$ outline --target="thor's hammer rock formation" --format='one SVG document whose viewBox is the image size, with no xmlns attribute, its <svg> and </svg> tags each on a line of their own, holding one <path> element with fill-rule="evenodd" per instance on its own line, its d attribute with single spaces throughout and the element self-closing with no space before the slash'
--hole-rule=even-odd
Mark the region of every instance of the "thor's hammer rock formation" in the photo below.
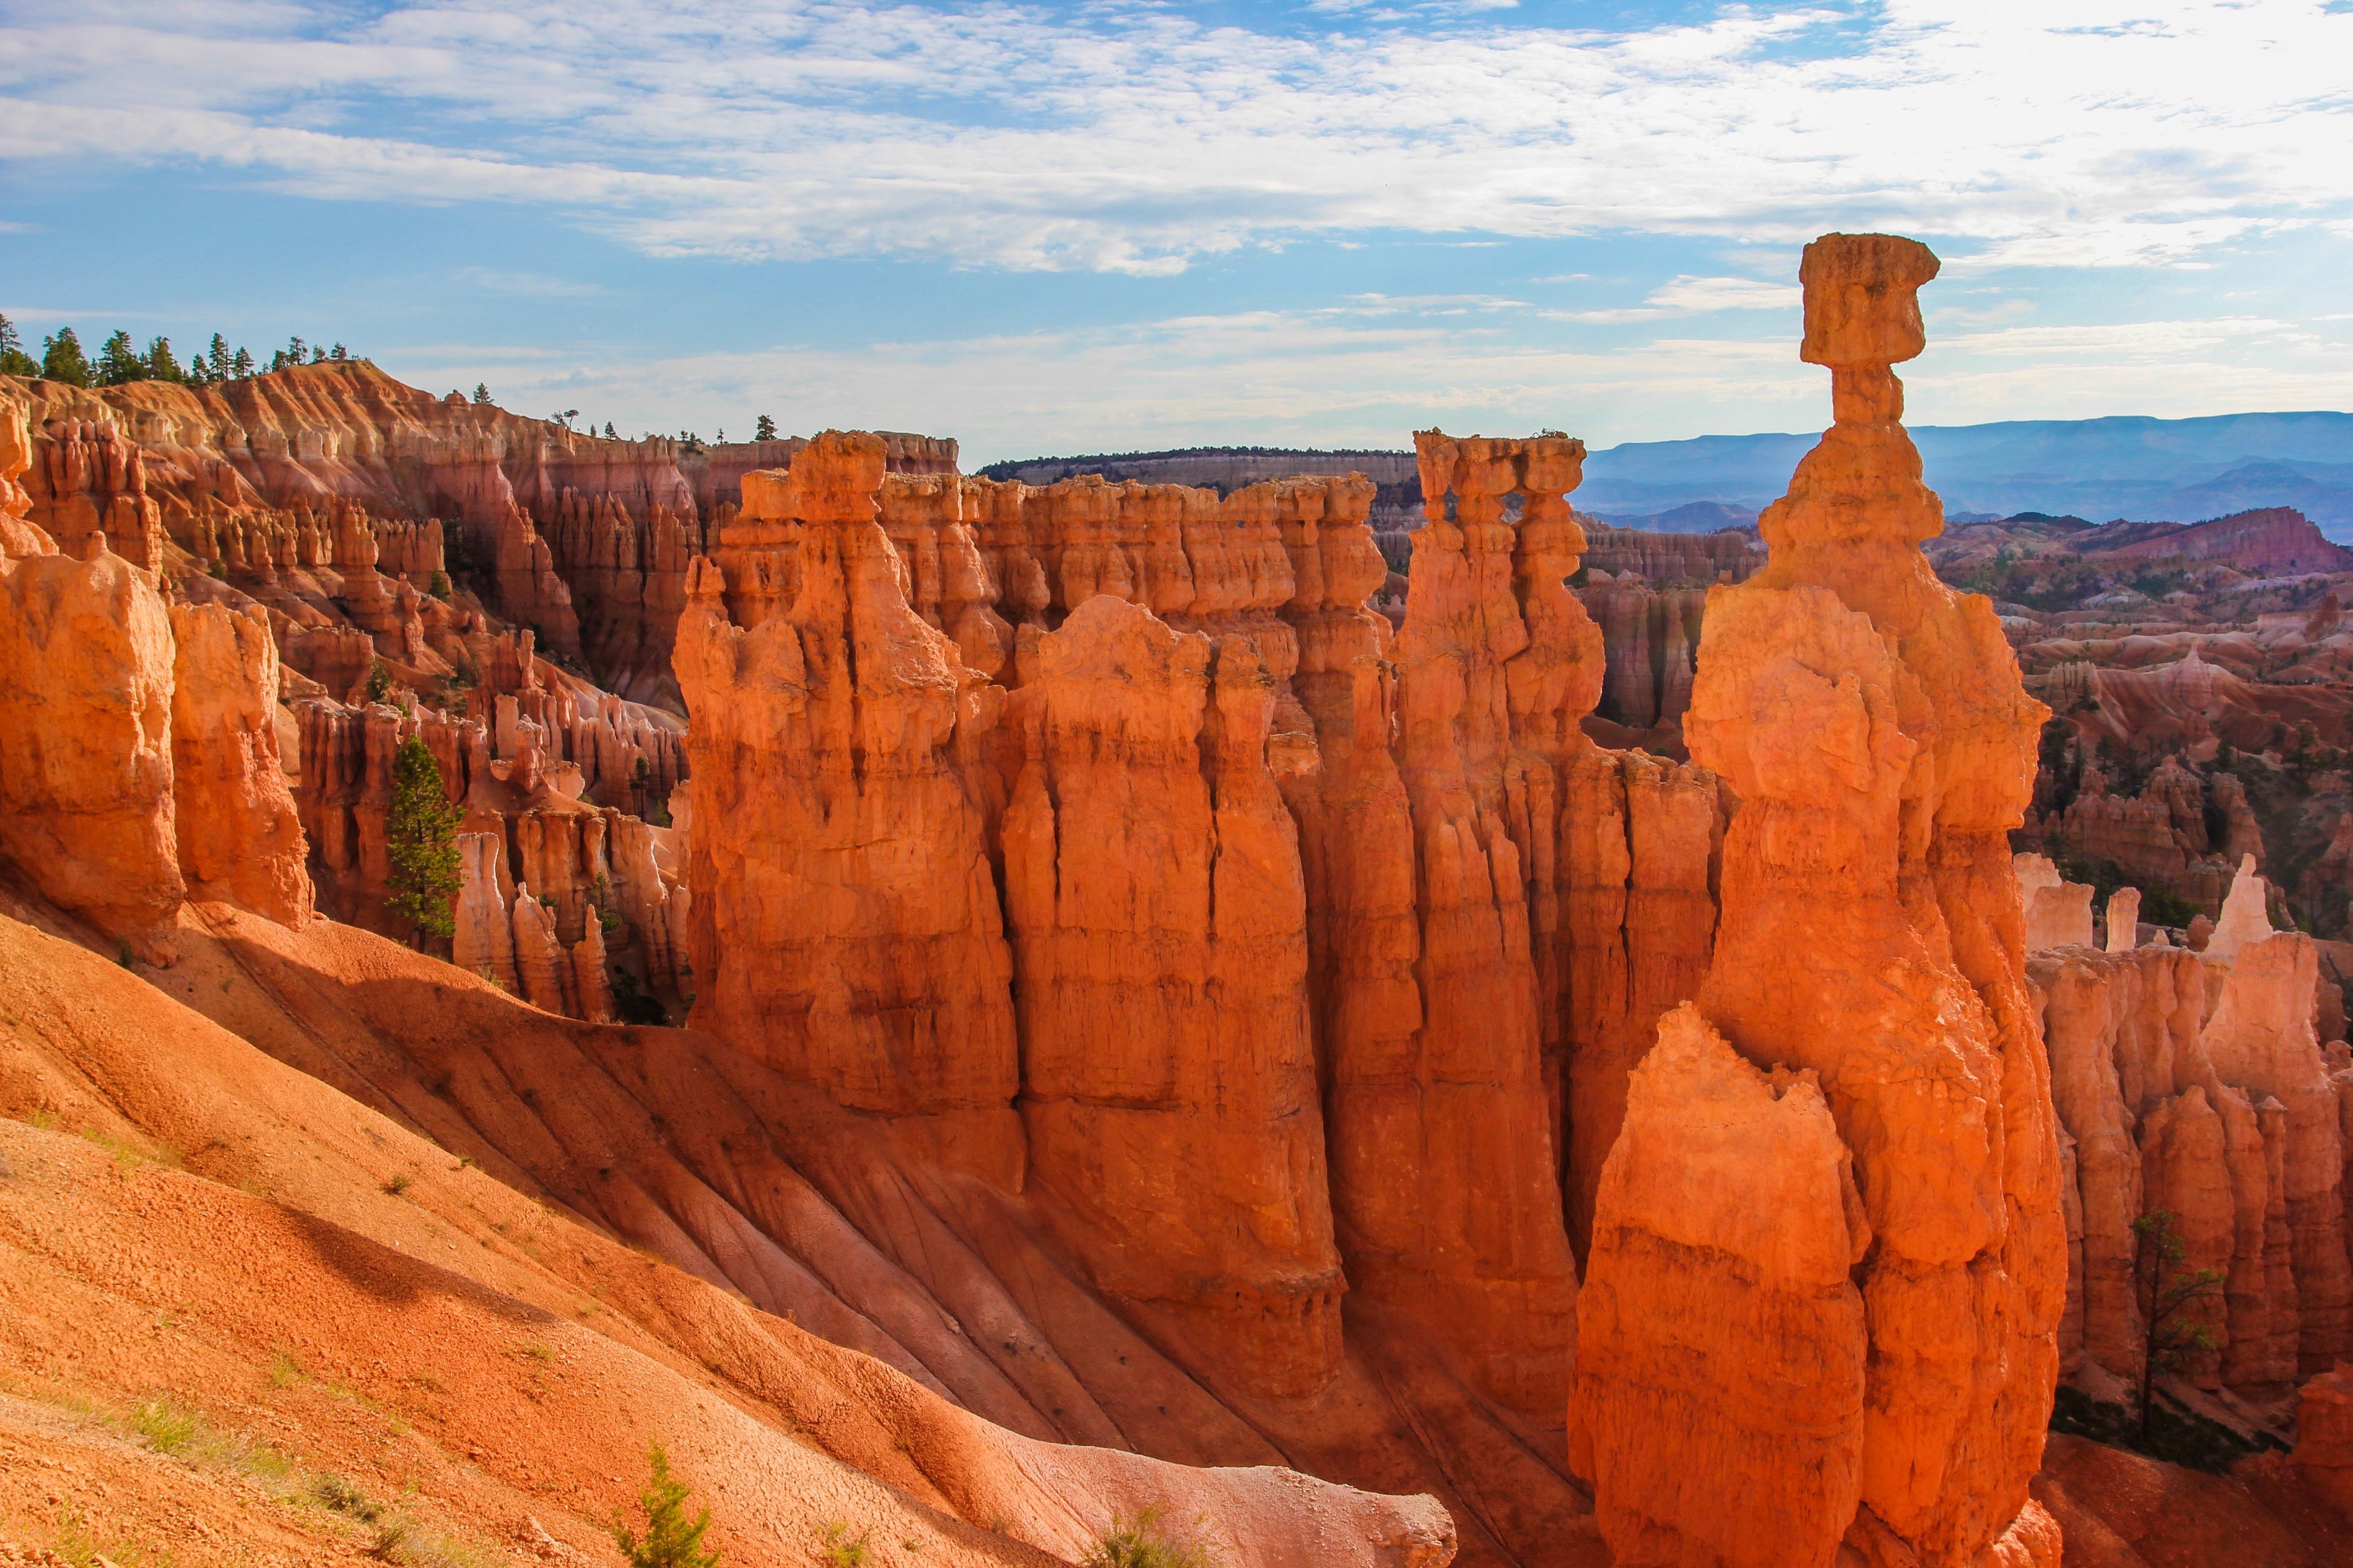
<svg viewBox="0 0 2353 1568">
<path fill-rule="evenodd" d="M 1739 800 L 1724 847 L 1721 925 L 1694 1015 L 1673 1015 L 1630 1087 L 1625 1129 L 1604 1169 L 1580 1312 L 1570 1460 L 1594 1484 L 1599 1525 L 1620 1563 L 1826 1568 L 1848 1551 L 1870 1565 L 2057 1563 L 2057 1529 L 2029 1498 L 2054 1386 L 2066 1263 L 2055 1117 L 2023 973 L 2023 921 L 2007 837 L 2029 804 L 2043 707 L 2028 698 L 1989 602 L 1942 586 L 1918 547 L 1943 521 L 1906 432 L 1894 365 L 1923 352 L 1916 291 L 1938 268 L 1924 246 L 1892 237 L 1829 235 L 1805 251 L 1805 360 L 1831 369 L 1836 422 L 1760 522 L 1771 563 L 1749 582 L 1712 591 L 1686 732 L 1694 761 L 1720 774 Z M 1739 1222 L 1768 1175 L 1785 1204 L 1767 1237 Z"/>
</svg>

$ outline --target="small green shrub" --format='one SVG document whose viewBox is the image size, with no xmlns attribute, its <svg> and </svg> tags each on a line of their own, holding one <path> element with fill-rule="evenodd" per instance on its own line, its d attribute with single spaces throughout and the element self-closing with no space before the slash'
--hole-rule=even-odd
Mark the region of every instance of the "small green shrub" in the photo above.
<svg viewBox="0 0 2353 1568">
<path fill-rule="evenodd" d="M 413 1183 L 413 1177 L 406 1173 L 397 1173 L 384 1184 L 384 1192 L 390 1195 L 399 1195 L 406 1191 Z"/>
<path fill-rule="evenodd" d="M 650 1480 L 639 1498 L 639 1508 L 646 1517 L 646 1534 L 641 1538 L 631 1530 L 622 1513 L 617 1509 L 608 1530 L 630 1568 L 716 1568 L 721 1554 L 701 1551 L 702 1538 L 711 1520 L 707 1508 L 690 1522 L 683 1509 L 691 1489 L 672 1477 L 665 1452 L 658 1441 L 649 1443 Z"/>
<path fill-rule="evenodd" d="M 1166 1510 L 1155 1504 L 1133 1515 L 1115 1513 L 1112 1531 L 1100 1541 L 1084 1562 L 1084 1568 L 1217 1568 L 1218 1557 L 1196 1540 L 1173 1540 L 1164 1525 Z"/>
<path fill-rule="evenodd" d="M 131 1424 L 151 1447 L 164 1454 L 177 1456 L 188 1449 L 202 1431 L 203 1422 L 196 1415 L 182 1410 L 158 1395 L 146 1401 L 134 1411 Z"/>
<path fill-rule="evenodd" d="M 322 1505 L 364 1523 L 374 1524 L 381 1519 L 381 1510 L 367 1499 L 359 1488 L 338 1475 L 322 1471 L 314 1478 L 310 1488 L 311 1498 Z"/>
<path fill-rule="evenodd" d="M 829 1521 L 822 1528 L 823 1543 L 820 1549 L 821 1560 L 831 1568 L 861 1568 L 867 1559 L 869 1531 L 862 1531 L 854 1538 L 849 1536 L 849 1526 L 843 1521 Z"/>
<path fill-rule="evenodd" d="M 430 590 L 433 595 L 445 601 L 452 597 L 453 588 L 450 580 L 446 572 L 438 570 L 431 574 Z"/>
</svg>

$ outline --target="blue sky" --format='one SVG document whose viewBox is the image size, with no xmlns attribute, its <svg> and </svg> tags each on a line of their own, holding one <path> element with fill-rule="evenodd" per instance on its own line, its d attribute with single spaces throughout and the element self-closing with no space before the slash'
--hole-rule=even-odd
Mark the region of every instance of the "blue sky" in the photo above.
<svg viewBox="0 0 2353 1568">
<path fill-rule="evenodd" d="M 504 405 L 640 429 L 875 426 L 958 436 L 967 459 L 1205 443 L 1402 446 L 1414 426 L 1581 433 L 1592 443 L 1819 426 L 1827 390 L 1794 356 L 1798 248 L 1830 227 L 1893 229 L 1927 239 L 1947 265 L 1925 296 L 1932 347 L 1908 374 L 1915 421 L 2353 407 L 2353 5 L 2341 0 L 1715 5 L 1693 3 L 914 4 L 481 0 L 0 0 L 0 309 L 32 340 L 67 321 L 92 341 L 116 325 L 189 349 L 218 330 L 262 353 L 293 334 L 350 345 L 435 391 L 487 382 Z"/>
</svg>

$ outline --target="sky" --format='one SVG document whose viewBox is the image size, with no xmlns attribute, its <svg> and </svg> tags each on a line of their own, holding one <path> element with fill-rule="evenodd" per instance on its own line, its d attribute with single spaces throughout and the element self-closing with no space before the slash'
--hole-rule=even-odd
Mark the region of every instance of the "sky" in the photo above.
<svg viewBox="0 0 2353 1568">
<path fill-rule="evenodd" d="M 1906 373 L 1915 423 L 2353 408 L 2353 0 L 1883 0 L 1802 5 L 1479 0 L 902 5 L 802 0 L 0 0 L 0 308 L 30 343 L 69 323 L 90 347 L 116 327 L 189 351 L 217 331 L 265 356 L 290 335 L 337 342 L 435 392 L 487 384 L 503 407 L 646 431 L 887 427 L 960 437 L 967 468 L 1005 458 L 1215 444 L 1397 447 L 1424 426 L 1510 436 L 1560 428 L 1594 445 L 1820 426 L 1827 378 L 1796 361 L 1799 248 L 1831 228 L 1909 233 L 1945 260 L 1923 298 L 1931 347 Z"/>
</svg>

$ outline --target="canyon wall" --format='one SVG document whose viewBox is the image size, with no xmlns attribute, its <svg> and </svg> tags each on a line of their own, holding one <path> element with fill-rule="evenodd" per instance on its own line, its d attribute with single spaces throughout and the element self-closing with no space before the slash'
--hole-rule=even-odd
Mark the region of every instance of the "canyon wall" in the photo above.
<svg viewBox="0 0 2353 1568">
<path fill-rule="evenodd" d="M 2147 1350 L 2147 1280 L 2157 1246 L 2141 1223 L 2160 1213 L 2183 1248 L 2179 1272 L 2212 1268 L 2223 1277 L 2221 1300 L 2191 1309 L 2211 1343 L 2191 1354 L 2182 1373 L 2198 1385 L 2273 1401 L 2353 1351 L 2353 1277 L 2344 1203 L 2348 1126 L 2353 1126 L 2353 1055 L 2317 1037 L 2318 950 L 2307 935 L 2268 930 L 2263 880 L 2248 866 L 2236 878 L 2230 901 L 2241 912 L 2236 940 L 2211 942 L 2202 952 L 2161 943 L 2096 952 L 2085 945 L 2055 945 L 2030 956 L 2029 975 L 2052 1066 L 2054 1100 L 2067 1133 L 2071 1268 L 2061 1355 L 2071 1376 L 2088 1362 L 2127 1382 L 2138 1378 Z"/>
<path fill-rule="evenodd" d="M 1577 1279 L 1563 1194 L 1588 1194 L 1614 1131 L 1630 1047 L 1705 964 L 1719 806 L 1712 777 L 1655 759 L 1602 752 L 1578 728 L 1601 689 L 1601 635 L 1567 588 L 1583 538 L 1567 501 L 1583 449 L 1574 441 L 1460 439 L 1419 437 L 1430 519 L 1418 532 L 1403 632 L 1363 606 L 1387 573 L 1366 526 L 1375 487 L 1361 478 L 1299 478 L 1215 492 L 1086 477 L 1047 485 L 888 471 L 876 437 L 821 435 L 781 474 L 751 474 L 691 583 L 678 647 L 696 785 L 690 862 L 697 1021 L 1001 1187 L 1024 1187 L 1097 1282 L 1190 1363 L 1258 1393 L 1312 1393 L 1338 1372 L 1342 1288 L 1451 1345 L 1487 1397 L 1552 1426 L 1564 1401 Z"/>
<path fill-rule="evenodd" d="M 114 536 L 94 512 L 47 511 L 73 542 L 69 552 L 55 548 L 37 495 L 17 481 L 39 456 L 22 409 L 0 400 L 0 858 L 47 901 L 132 947 L 159 955 L 167 950 L 151 934 L 189 896 L 235 903 L 290 925 L 308 921 L 312 899 L 304 843 L 279 760 L 277 654 L 267 618 L 172 603 L 153 573 L 113 551 Z"/>
<path fill-rule="evenodd" d="M 2029 803 L 2042 708 L 2026 696 L 1989 604 L 1938 584 L 1918 547 L 1943 521 L 1905 431 L 1894 363 L 1922 352 L 1916 289 L 1937 271 L 1925 247 L 1887 237 L 1828 236 L 1806 249 L 1804 360 L 1831 368 L 1836 422 L 1760 523 L 1771 563 L 1744 584 L 1712 590 L 1686 732 L 1694 760 L 1720 773 L 1739 801 L 1724 844 L 1718 940 L 1693 1012 L 1676 1015 L 1632 1081 L 1624 1137 L 1604 1164 L 1579 1324 L 1570 1462 L 1593 1483 L 1599 1527 L 1620 1563 L 1829 1564 L 1850 1551 L 1867 1563 L 2058 1562 L 2057 1531 L 2027 1497 L 2051 1404 L 2067 1275 L 2057 1128 L 2023 973 L 2023 921 L 2007 837 Z M 1769 1234 L 1746 1218 L 1753 1183 L 1788 1183 Z M 1757 1365 L 1760 1339 L 1784 1348 Z"/>
<path fill-rule="evenodd" d="M 536 630 L 549 653 L 576 660 L 617 696 L 676 707 L 669 655 L 687 564 L 723 510 L 738 505 L 744 474 L 789 464 L 799 440 L 710 445 L 665 436 L 622 440 L 404 385 L 363 359 L 318 363 L 201 388 L 153 381 L 88 390 L 39 380 L 21 383 L 34 438 L 30 517 L 72 553 L 90 531 L 104 531 L 114 552 L 152 572 L 173 547 L 237 580 L 347 561 L 329 516 L 359 516 L 387 554 L 385 568 L 424 594 L 445 571 L 469 573 L 498 614 Z M 954 441 L 893 433 L 884 437 L 888 462 L 912 474 L 954 471 Z"/>
</svg>

